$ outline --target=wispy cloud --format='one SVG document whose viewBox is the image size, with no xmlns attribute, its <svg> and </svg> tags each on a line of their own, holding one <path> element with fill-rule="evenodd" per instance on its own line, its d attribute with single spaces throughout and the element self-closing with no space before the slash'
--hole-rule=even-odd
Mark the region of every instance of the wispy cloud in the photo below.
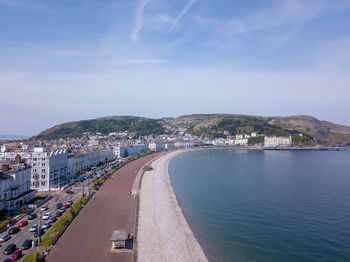
<svg viewBox="0 0 350 262">
<path fill-rule="evenodd" d="M 298 0 L 285 0 L 283 4 L 266 11 L 241 18 L 235 18 L 231 20 L 228 24 L 228 29 L 234 34 L 245 34 L 259 31 L 268 30 L 282 26 L 291 26 L 295 25 L 299 27 L 300 25 L 304 25 L 312 20 L 325 9 L 328 5 L 328 1 L 324 0 L 306 2 Z"/>
<path fill-rule="evenodd" d="M 168 31 L 168 33 L 172 32 L 174 28 L 175 28 L 178 23 L 187 12 L 192 5 L 196 2 L 198 1 L 196 0 L 190 0 L 186 5 L 181 11 L 179 15 L 174 19 Z"/>
<path fill-rule="evenodd" d="M 139 4 L 136 11 L 136 17 L 134 27 L 131 33 L 131 40 L 133 41 L 137 41 L 139 33 L 142 28 L 143 24 L 143 16 L 144 10 L 148 2 L 148 0 L 140 0 Z"/>
<path fill-rule="evenodd" d="M 52 10 L 42 5 L 37 4 L 30 1 L 10 0 L 0 0 L 0 4 L 6 5 L 6 6 L 14 8 L 24 8 L 47 13 L 51 14 L 55 14 Z"/>
</svg>

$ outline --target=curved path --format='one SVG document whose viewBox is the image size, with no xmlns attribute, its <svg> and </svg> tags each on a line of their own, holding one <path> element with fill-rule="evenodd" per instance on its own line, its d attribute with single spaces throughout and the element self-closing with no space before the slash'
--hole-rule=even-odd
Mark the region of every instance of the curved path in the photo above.
<svg viewBox="0 0 350 262">
<path fill-rule="evenodd" d="M 204 253 L 187 222 L 179 205 L 172 187 L 168 170 L 168 166 L 171 159 L 184 151 L 170 152 L 151 163 L 153 170 L 145 172 L 142 179 L 142 184 L 140 194 L 140 203 L 137 244 L 138 244 L 138 262 L 208 262 Z"/>
<path fill-rule="evenodd" d="M 110 262 L 108 261 L 131 262 L 132 258 L 132 252 L 111 252 L 111 237 L 113 229 L 127 229 L 129 233 L 135 235 L 134 228 L 134 222 L 137 203 L 136 198 L 129 194 L 131 190 L 137 172 L 149 161 L 164 153 L 160 152 L 155 154 L 149 155 L 134 161 L 123 167 L 111 176 L 112 178 L 108 179 L 96 194 L 96 198 L 89 201 L 56 244 L 48 257 L 48 262 L 57 262 L 82 261 L 86 262 L 93 261 Z"/>
</svg>

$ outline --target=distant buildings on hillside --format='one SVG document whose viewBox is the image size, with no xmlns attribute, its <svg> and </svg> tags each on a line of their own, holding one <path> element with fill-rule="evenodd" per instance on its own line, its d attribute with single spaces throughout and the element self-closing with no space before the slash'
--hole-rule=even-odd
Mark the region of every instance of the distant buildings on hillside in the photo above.
<svg viewBox="0 0 350 262">
<path fill-rule="evenodd" d="M 290 136 L 286 137 L 280 136 L 265 136 L 264 141 L 264 148 L 268 149 L 271 148 L 271 149 L 276 148 L 288 148 L 292 146 L 292 137 Z"/>
</svg>

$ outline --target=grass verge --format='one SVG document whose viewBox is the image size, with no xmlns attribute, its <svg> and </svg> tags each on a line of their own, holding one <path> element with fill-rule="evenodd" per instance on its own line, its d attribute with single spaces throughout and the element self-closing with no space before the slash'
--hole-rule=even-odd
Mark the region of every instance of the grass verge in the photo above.
<svg viewBox="0 0 350 262">
<path fill-rule="evenodd" d="M 63 232 L 66 228 L 71 222 L 79 211 L 80 211 L 82 207 L 87 201 L 89 197 L 90 196 L 85 196 L 81 198 L 69 209 L 67 211 L 58 221 L 41 240 L 40 245 L 42 247 L 48 247 L 55 243 L 56 242 L 58 238 Z"/>
<path fill-rule="evenodd" d="M 37 262 L 41 260 L 43 256 L 40 252 L 37 252 L 33 254 L 30 254 L 24 257 L 23 262 Z"/>
</svg>

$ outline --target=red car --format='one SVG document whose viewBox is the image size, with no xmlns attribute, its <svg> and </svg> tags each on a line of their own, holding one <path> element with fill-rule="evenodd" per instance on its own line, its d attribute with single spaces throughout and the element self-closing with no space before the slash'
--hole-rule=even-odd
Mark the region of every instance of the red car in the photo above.
<svg viewBox="0 0 350 262">
<path fill-rule="evenodd" d="M 65 204 L 64 207 L 66 209 L 68 209 L 70 206 L 71 205 Z"/>
<path fill-rule="evenodd" d="M 26 220 L 22 220 L 24 221 L 20 221 L 18 225 L 18 227 L 23 227 L 29 224 L 28 223 Z"/>
<path fill-rule="evenodd" d="M 21 258 L 22 254 L 22 253 L 21 249 L 17 249 L 17 251 L 16 249 L 12 255 L 11 256 L 12 261 L 13 260 L 17 260 Z"/>
<path fill-rule="evenodd" d="M 70 190 L 67 190 L 66 193 L 69 194 L 74 194 L 74 192 Z"/>
</svg>

